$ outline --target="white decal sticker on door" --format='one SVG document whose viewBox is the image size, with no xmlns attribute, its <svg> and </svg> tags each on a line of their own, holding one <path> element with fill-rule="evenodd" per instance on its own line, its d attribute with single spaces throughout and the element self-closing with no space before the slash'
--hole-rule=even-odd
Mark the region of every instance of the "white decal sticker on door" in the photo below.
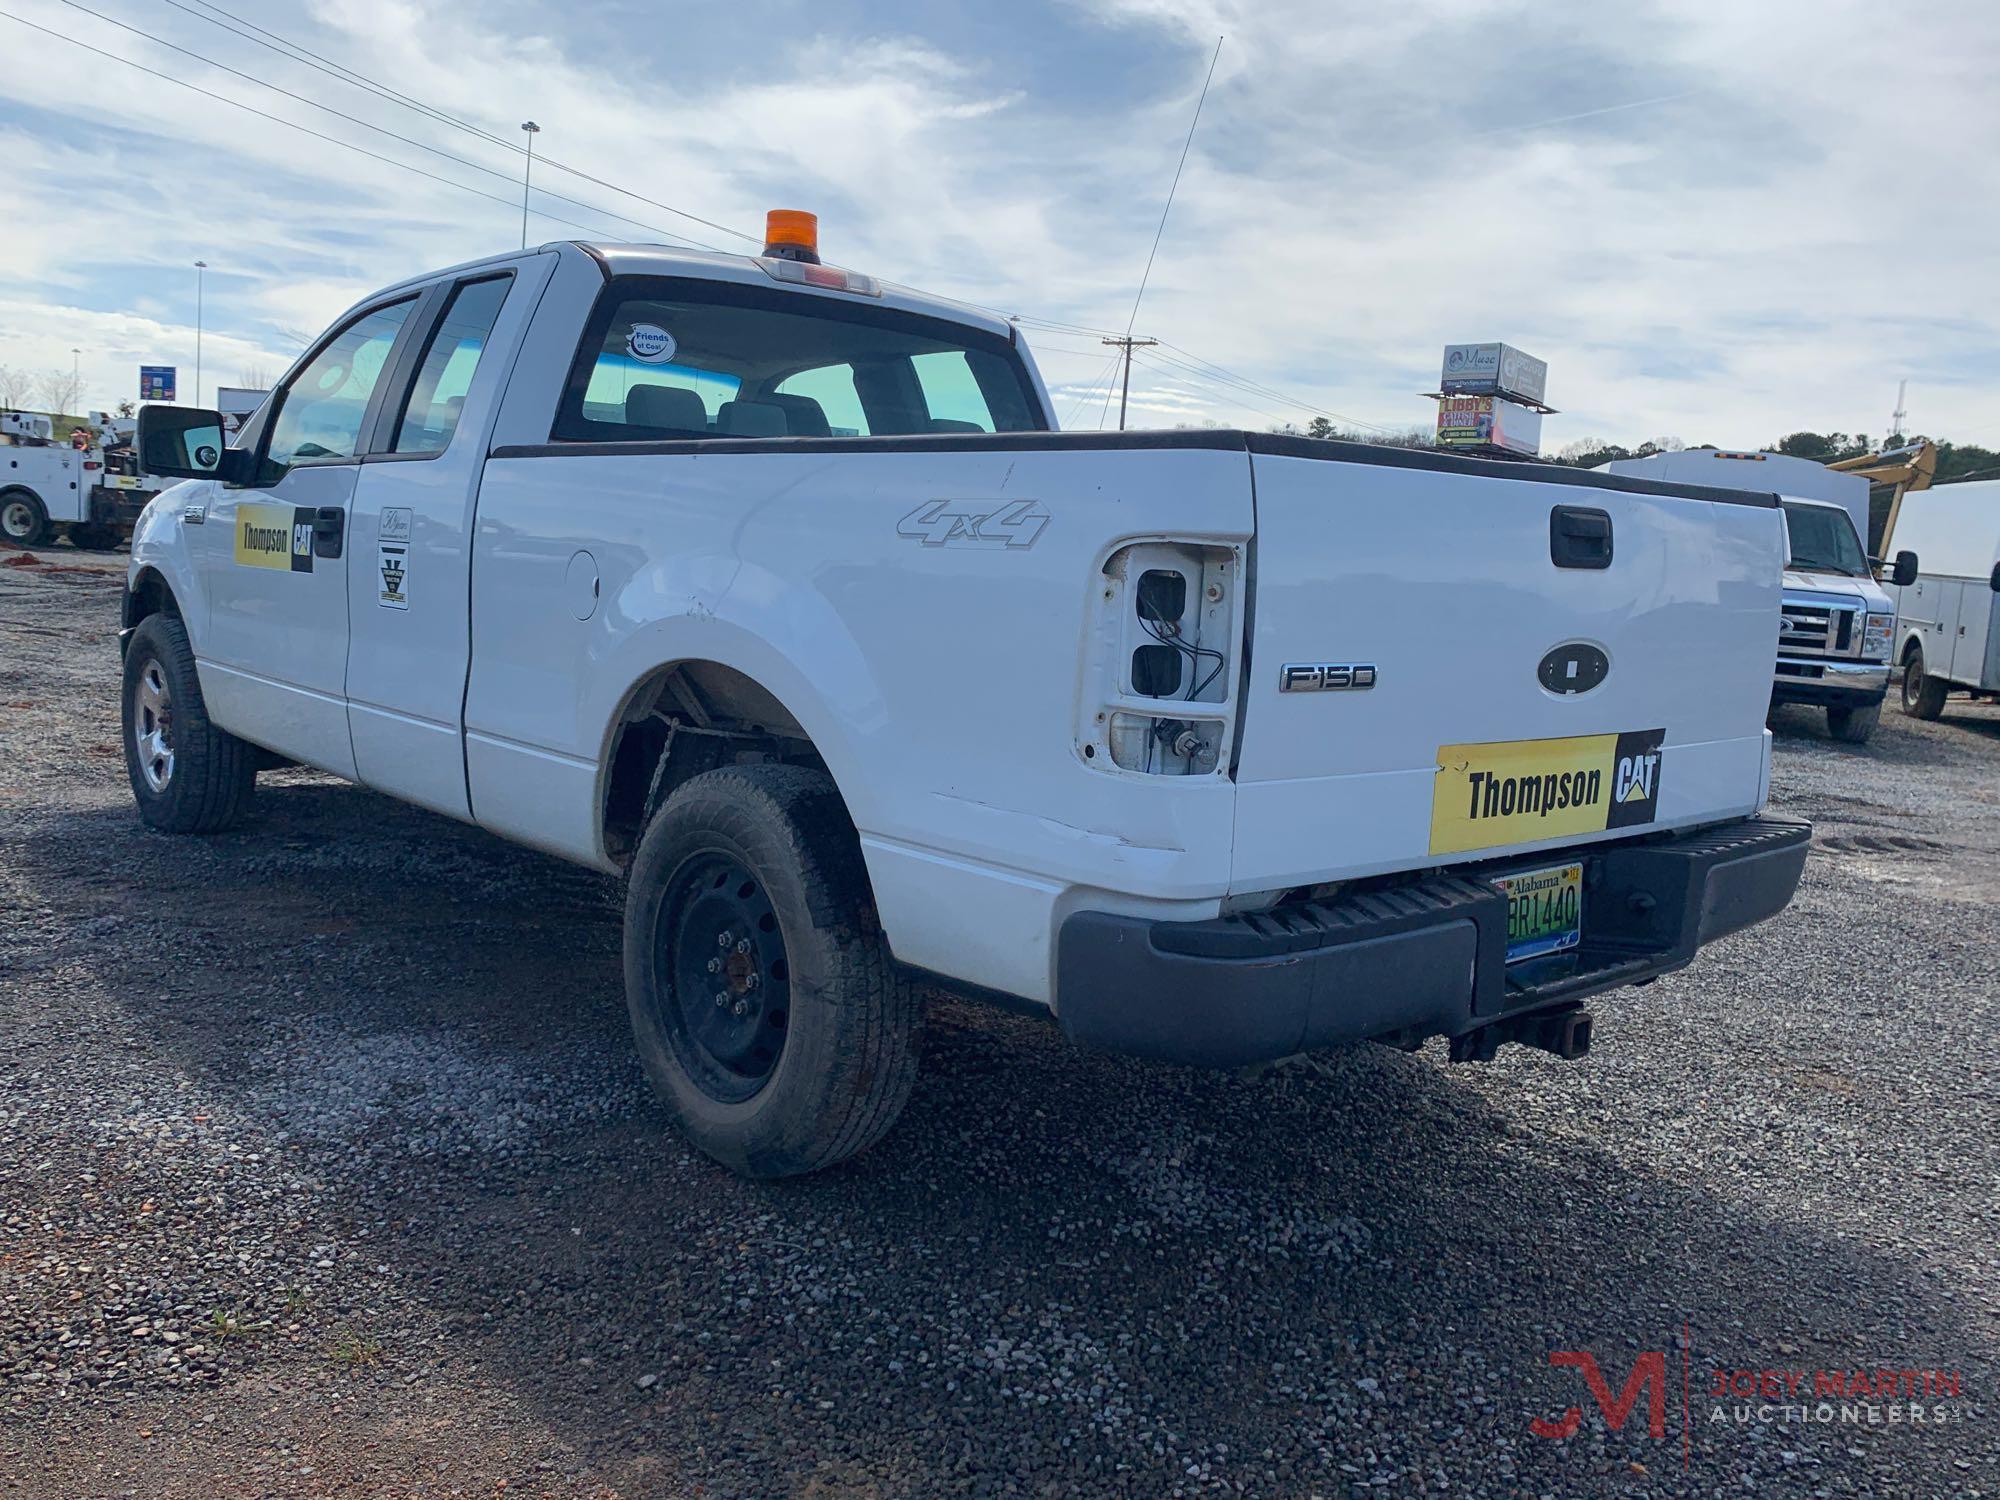
<svg viewBox="0 0 2000 1500">
<path fill-rule="evenodd" d="M 408 581 L 412 511 L 408 508 L 386 508 L 381 514 L 378 535 L 378 602 L 381 607 L 402 610 L 409 609 Z"/>
</svg>

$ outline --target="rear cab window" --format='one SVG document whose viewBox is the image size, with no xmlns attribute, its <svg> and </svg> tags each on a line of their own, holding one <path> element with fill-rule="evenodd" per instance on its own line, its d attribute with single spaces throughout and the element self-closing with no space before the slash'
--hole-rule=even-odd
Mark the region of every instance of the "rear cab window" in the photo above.
<svg viewBox="0 0 2000 1500">
<path fill-rule="evenodd" d="M 555 442 L 854 437 L 1040 431 L 1048 428 L 1022 359 L 1006 335 L 863 301 L 695 278 L 626 276 L 607 284 L 586 327 L 551 434 Z"/>
</svg>

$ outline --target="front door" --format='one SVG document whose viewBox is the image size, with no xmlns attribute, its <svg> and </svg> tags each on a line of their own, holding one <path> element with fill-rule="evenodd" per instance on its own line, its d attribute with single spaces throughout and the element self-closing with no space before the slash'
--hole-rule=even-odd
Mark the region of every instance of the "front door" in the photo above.
<svg viewBox="0 0 2000 1500">
<path fill-rule="evenodd" d="M 272 483 L 214 488 L 201 531 L 209 615 L 200 667 L 204 698 L 215 722 L 254 743 L 345 777 L 356 776 L 345 705 L 348 620 L 349 512 L 361 461 L 391 363 L 417 300 L 414 294 L 368 310 L 335 329 L 281 386 L 261 444 L 260 471 Z"/>
</svg>

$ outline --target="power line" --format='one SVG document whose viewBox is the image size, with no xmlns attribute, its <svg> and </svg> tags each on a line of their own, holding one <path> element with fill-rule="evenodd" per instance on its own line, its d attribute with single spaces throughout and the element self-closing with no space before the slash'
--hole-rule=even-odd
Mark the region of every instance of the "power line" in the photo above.
<svg viewBox="0 0 2000 1500">
<path fill-rule="evenodd" d="M 512 182 L 513 175 L 398 133 L 261 78 L 222 63 L 209 56 L 177 44 L 83 5 L 79 0 L 59 0 L 67 6 L 166 49 L 360 127 L 491 176 Z M 715 248 L 606 208 L 544 189 L 542 195 L 603 216 L 706 249 Z"/>
<path fill-rule="evenodd" d="M 1058 428 L 1067 430 L 1072 420 L 1076 418 L 1094 395 L 1099 384 L 1110 382 L 1117 368 L 1118 356 L 1114 354 L 1110 359 L 1102 363 L 1095 377 L 1072 394 L 1058 415 Z"/>
<path fill-rule="evenodd" d="M 1130 337 L 1164 230 L 1174 197 L 1187 159 L 1224 38 L 1219 36 L 1178 163 L 1147 260 L 1124 335 Z"/>
<path fill-rule="evenodd" d="M 1160 340 L 1161 347 L 1175 351 L 1181 358 L 1157 354 L 1153 356 L 1184 367 L 1190 373 L 1266 397 L 1286 405 L 1354 427 L 1390 435 L 1396 430 L 1305 402 L 1285 392 L 1249 379 L 1165 340 Z"/>
<path fill-rule="evenodd" d="M 503 137 L 464 121 L 323 56 L 217 6 L 201 0 L 205 10 L 216 13 L 210 16 L 189 8 L 179 0 L 163 0 L 175 8 L 288 58 L 304 63 L 336 79 L 471 134 L 511 152 L 522 153 L 526 149 Z M 760 245 L 762 237 L 702 217 L 544 155 L 538 158 L 544 166 L 566 173 L 719 232 Z M 218 15 L 238 26 L 225 25 Z"/>
<path fill-rule="evenodd" d="M 394 89 L 205 0 L 197 1 L 210 16 L 177 0 L 163 0 L 173 8 L 342 82 L 518 155 L 526 148 Z M 12 14 L 1 10 L 0 15 L 42 34 L 81 47 L 218 102 L 437 183 L 512 207 L 512 201 L 262 110 Z M 222 63 L 71 0 L 62 3 L 152 43 L 360 127 L 486 175 L 512 182 L 511 174 L 404 135 Z M 1390 430 L 1324 409 L 1247 379 L 1165 340 L 1157 341 L 1192 364 L 1155 355 L 1199 378 L 1358 427 L 1386 433 Z M 702 217 L 544 156 L 543 164 L 699 224 L 758 244 L 758 237 Z M 1012 313 L 963 299 L 939 298 L 1052 334 L 1105 339 L 1112 331 L 1026 313 Z M 1124 338 L 1129 338 L 1219 55 L 1219 38 L 1146 266 Z M 711 251 L 716 247 L 604 207 L 543 188 L 543 197 Z M 596 236 L 598 227 L 539 210 L 550 221 Z M 1108 386 L 1099 426 L 1108 413 Z"/>
<path fill-rule="evenodd" d="M 94 45 L 43 26 L 1 9 L 0 16 L 47 36 L 91 51 L 94 56 L 120 62 L 138 71 L 288 128 L 430 180 L 514 208 L 514 201 L 421 169 L 243 103 L 116 54 L 102 51 Z M 544 214 L 555 222 L 594 234 L 593 227 L 553 215 Z"/>
<path fill-rule="evenodd" d="M 1136 348 L 1157 346 L 1158 340 L 1150 338 L 1135 338 L 1129 334 L 1122 336 L 1107 337 L 1101 340 L 1103 344 L 1117 347 L 1121 352 L 1124 363 L 1123 379 L 1121 383 L 1119 432 L 1125 430 L 1129 392 L 1131 359 Z"/>
</svg>

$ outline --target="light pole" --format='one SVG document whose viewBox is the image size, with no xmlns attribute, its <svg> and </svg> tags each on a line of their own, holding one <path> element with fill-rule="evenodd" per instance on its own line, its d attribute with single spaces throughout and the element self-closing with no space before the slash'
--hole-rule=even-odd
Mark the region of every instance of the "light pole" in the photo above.
<svg viewBox="0 0 2000 1500">
<path fill-rule="evenodd" d="M 524 168 L 521 247 L 525 251 L 527 236 L 529 206 L 529 187 L 531 179 L 534 139 L 541 129 L 533 120 L 522 122 L 520 127 L 527 137 L 527 152 Z"/>
<path fill-rule="evenodd" d="M 197 271 L 197 336 L 194 392 L 194 403 L 198 405 L 200 392 L 202 364 L 203 285 L 206 262 L 199 259 L 193 263 Z"/>
</svg>

